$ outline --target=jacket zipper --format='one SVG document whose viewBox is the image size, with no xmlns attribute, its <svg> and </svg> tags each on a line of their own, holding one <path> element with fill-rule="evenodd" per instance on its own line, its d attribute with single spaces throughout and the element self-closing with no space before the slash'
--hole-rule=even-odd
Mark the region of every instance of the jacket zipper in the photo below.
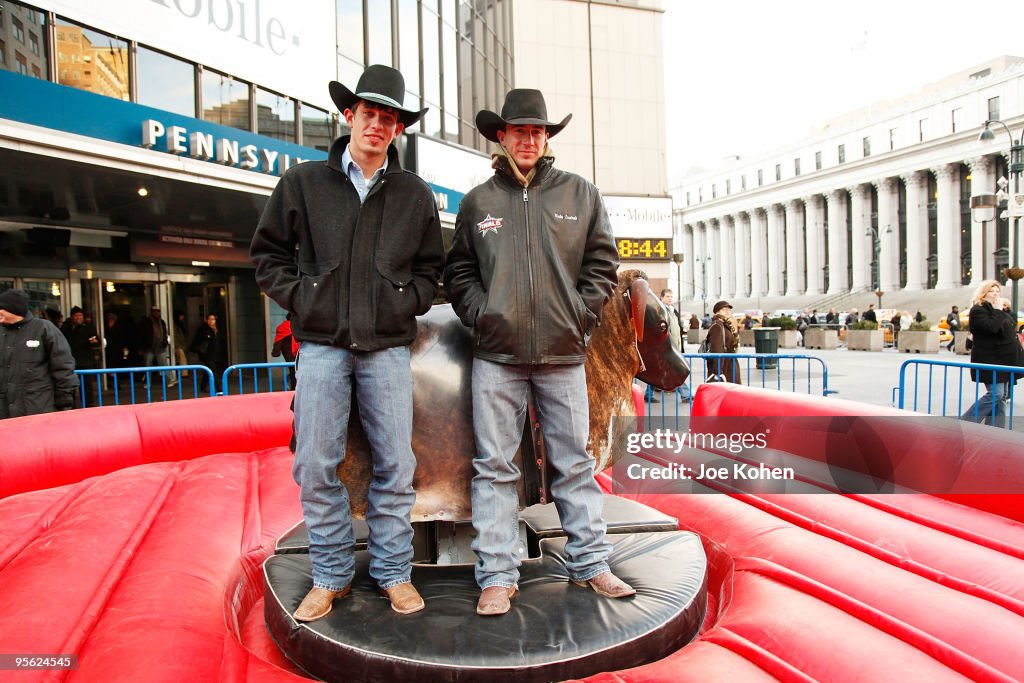
<svg viewBox="0 0 1024 683">
<path fill-rule="evenodd" d="M 528 190 L 525 186 L 523 189 L 523 197 L 525 218 L 528 274 L 528 279 L 530 314 L 530 319 L 527 321 L 526 328 L 532 330 L 529 336 L 528 353 L 528 362 L 532 362 L 536 354 L 536 346 L 535 339 L 538 327 L 535 323 L 536 313 L 533 284 L 534 280 L 532 264 L 532 257 L 531 234 L 529 216 L 529 203 Z"/>
</svg>

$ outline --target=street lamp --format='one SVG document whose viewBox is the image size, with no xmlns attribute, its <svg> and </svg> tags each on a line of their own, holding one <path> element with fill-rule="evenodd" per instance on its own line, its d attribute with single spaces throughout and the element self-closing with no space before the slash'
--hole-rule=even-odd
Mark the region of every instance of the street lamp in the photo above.
<svg viewBox="0 0 1024 683">
<path fill-rule="evenodd" d="M 711 256 L 704 256 L 706 257 L 694 259 L 701 265 L 702 289 L 703 314 L 706 318 L 707 312 L 707 271 L 707 262 L 712 260 Z"/>
<path fill-rule="evenodd" d="M 676 300 L 677 314 L 681 316 L 682 286 L 681 274 L 684 257 L 684 253 L 674 253 L 672 256 L 672 261 L 676 264 L 677 272 L 677 287 Z"/>
<path fill-rule="evenodd" d="M 1024 130 L 1020 137 L 1015 141 L 1007 125 L 999 120 L 985 120 L 984 128 L 979 137 L 979 141 L 986 142 L 995 140 L 995 135 L 990 128 L 991 124 L 999 124 L 1006 132 L 1010 141 L 1010 160 L 1009 169 L 1014 181 L 1014 195 L 1020 193 L 1020 178 L 1024 170 Z M 1011 267 L 1005 270 L 1006 276 L 1013 281 L 1012 296 L 1012 303 L 1013 315 L 1017 316 L 1018 306 L 1018 282 L 1024 275 L 1024 269 L 1020 269 L 1019 254 L 1019 213 L 1015 213 L 1021 207 L 1013 207 L 1014 202 L 1012 197 L 1008 204 L 1009 212 L 1013 217 L 1013 250 Z"/>
<path fill-rule="evenodd" d="M 881 238 L 878 232 L 873 226 L 869 226 L 865 232 L 865 236 L 872 238 L 873 252 L 874 257 L 872 262 L 874 293 L 878 300 L 878 308 L 882 309 L 882 297 L 885 293 L 881 291 L 880 278 L 880 260 Z M 883 234 L 889 235 L 893 232 L 892 227 L 888 226 Z"/>
</svg>

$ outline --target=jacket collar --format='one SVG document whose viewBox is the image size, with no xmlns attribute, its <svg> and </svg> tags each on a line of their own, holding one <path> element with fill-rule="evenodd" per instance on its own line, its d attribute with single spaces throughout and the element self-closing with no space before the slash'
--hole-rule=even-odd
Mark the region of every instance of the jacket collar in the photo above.
<svg viewBox="0 0 1024 683">
<path fill-rule="evenodd" d="M 332 144 L 329 150 L 326 162 L 327 167 L 331 169 L 345 174 L 345 172 L 341 167 L 341 158 L 344 151 L 350 142 L 351 136 L 348 135 L 337 138 Z M 393 142 L 387 149 L 388 163 L 384 175 L 389 175 L 403 172 L 399 159 L 398 151 Z"/>
<path fill-rule="evenodd" d="M 535 187 L 540 185 L 552 167 L 554 159 L 554 155 L 546 155 L 541 157 L 534 168 L 532 177 L 528 176 L 528 184 L 524 184 L 522 173 L 517 173 L 518 169 L 513 170 L 512 166 L 513 162 L 508 156 L 502 147 L 500 152 L 492 153 L 492 166 L 498 175 L 502 176 L 518 187 Z"/>
</svg>

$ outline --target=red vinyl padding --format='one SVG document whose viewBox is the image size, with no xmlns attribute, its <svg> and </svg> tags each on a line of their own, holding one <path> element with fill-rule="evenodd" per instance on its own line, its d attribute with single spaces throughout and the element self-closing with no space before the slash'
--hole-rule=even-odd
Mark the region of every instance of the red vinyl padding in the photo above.
<svg viewBox="0 0 1024 683">
<path fill-rule="evenodd" d="M 0 463 L 0 581 L 0 644 L 5 652 L 68 652 L 80 655 L 79 669 L 59 677 L 47 672 L 22 672 L 18 680 L 271 682 L 304 680 L 270 640 L 262 620 L 262 563 L 277 538 L 302 518 L 288 450 L 290 394 L 179 401 L 170 405 L 94 409 L 6 421 L 4 454 Z M 680 519 L 680 526 L 701 535 L 708 560 L 708 616 L 698 639 L 652 665 L 589 676 L 594 683 L 639 683 L 722 680 L 735 681 L 1001 681 L 1024 680 L 1019 634 L 1024 633 L 1024 523 L 928 495 L 693 495 L 632 496 Z M 695 417 L 741 405 L 752 414 L 830 414 L 791 411 L 874 410 L 847 402 L 718 385 L 701 388 L 694 402 Z M 601 474 L 601 487 L 611 490 L 609 474 Z"/>
</svg>

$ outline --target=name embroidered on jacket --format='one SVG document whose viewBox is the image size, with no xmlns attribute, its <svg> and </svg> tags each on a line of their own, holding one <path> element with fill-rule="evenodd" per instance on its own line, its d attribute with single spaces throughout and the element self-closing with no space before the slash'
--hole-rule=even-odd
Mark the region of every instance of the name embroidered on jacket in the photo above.
<svg viewBox="0 0 1024 683">
<path fill-rule="evenodd" d="M 477 224 L 479 233 L 483 236 L 489 232 L 493 232 L 496 234 L 499 228 L 503 227 L 503 217 L 494 218 L 489 214 L 487 214 L 486 218 L 481 221 Z"/>
<path fill-rule="evenodd" d="M 554 214 L 556 219 L 571 221 L 577 221 L 578 217 L 576 215 L 557 213 Z"/>
</svg>

